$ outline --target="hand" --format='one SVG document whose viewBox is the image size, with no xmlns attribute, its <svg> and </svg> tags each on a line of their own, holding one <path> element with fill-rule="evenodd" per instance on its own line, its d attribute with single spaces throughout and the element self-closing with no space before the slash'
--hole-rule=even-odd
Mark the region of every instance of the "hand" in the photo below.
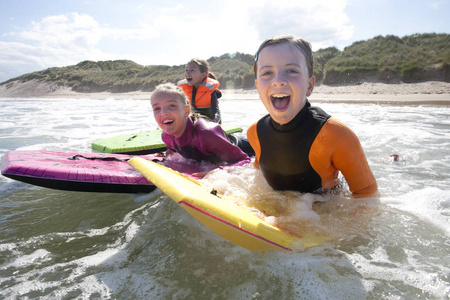
<svg viewBox="0 0 450 300">
<path fill-rule="evenodd" d="M 210 171 L 206 171 L 202 172 L 192 173 L 192 176 L 199 177 L 197 178 L 202 178 L 206 176 Z"/>
</svg>

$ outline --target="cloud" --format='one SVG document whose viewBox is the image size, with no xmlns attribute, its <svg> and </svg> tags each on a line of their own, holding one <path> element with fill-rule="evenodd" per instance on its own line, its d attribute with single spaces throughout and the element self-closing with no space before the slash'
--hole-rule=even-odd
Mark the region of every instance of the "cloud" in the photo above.
<svg viewBox="0 0 450 300">
<path fill-rule="evenodd" d="M 312 43 L 315 49 L 325 46 L 336 44 L 337 41 L 350 39 L 354 31 L 353 26 L 347 24 L 349 19 L 345 12 L 347 1 L 343 0 L 313 1 L 298 1 L 280 0 L 275 3 L 271 1 L 264 2 L 259 5 L 249 12 L 251 18 L 255 23 L 258 33 L 259 38 L 265 39 L 275 35 L 291 34 L 305 39 Z"/>
<path fill-rule="evenodd" d="M 106 25 L 100 25 L 91 15 L 74 13 L 68 13 L 61 15 L 48 16 L 37 22 L 33 21 L 22 31 L 3 34 L 3 36 L 15 41 L 0 41 L 0 70 L 0 82 L 22 74 L 51 67 L 75 64 L 84 60 L 99 60 L 118 59 L 122 58 L 120 54 L 115 54 L 113 48 L 109 54 L 107 50 L 100 50 L 99 45 L 100 41 L 107 39 L 115 41 L 147 40 L 160 35 L 151 25 L 141 22 L 137 28 L 112 28 Z"/>
<path fill-rule="evenodd" d="M 69 13 L 71 14 L 64 15 L 50 16 L 45 18 L 40 22 L 32 22 L 28 29 L 19 33 L 18 36 L 23 39 L 34 42 L 38 45 L 46 45 L 54 47 L 63 47 L 72 46 L 89 47 L 95 45 L 101 37 L 99 24 L 89 15 L 82 15 L 75 13 Z"/>
<path fill-rule="evenodd" d="M 445 6 L 445 1 L 443 0 L 440 0 L 432 2 L 432 5 L 431 3 L 432 8 L 436 10 L 440 9 L 444 4 Z"/>
<path fill-rule="evenodd" d="M 158 7 L 153 4 L 145 4 L 135 7 L 121 15 L 121 20 L 109 19 L 112 25 L 100 22 L 92 15 L 73 12 L 47 16 L 38 21 L 31 22 L 26 28 L 3 34 L 3 39 L 0 43 L 0 69 L 5 74 L 0 74 L 0 82 L 15 76 L 50 67 L 72 65 L 84 60 L 130 59 L 140 64 L 164 64 L 171 65 L 182 64 L 194 57 L 207 58 L 233 52 L 254 53 L 262 41 L 271 36 L 281 34 L 294 34 L 311 42 L 314 50 L 326 46 L 335 45 L 340 41 L 350 38 L 354 30 L 349 24 L 345 9 L 347 4 L 346 0 L 304 1 L 279 0 L 275 3 L 267 0 L 232 0 L 212 2 L 204 0 L 197 0 L 194 5 L 185 3 L 174 6 L 163 5 Z M 208 8 L 213 4 L 213 14 Z"/>
<path fill-rule="evenodd" d="M 131 29 L 123 28 L 111 28 L 107 25 L 101 26 L 92 16 L 85 14 L 70 13 L 63 15 L 49 16 L 45 18 L 40 22 L 32 22 L 28 29 L 17 34 L 22 39 L 35 42 L 39 45 L 44 45 L 48 46 L 65 48 L 74 47 L 88 48 L 95 47 L 101 39 L 110 38 L 116 40 L 143 40 L 151 38 L 160 34 L 150 25 L 140 21 L 140 27 Z"/>
</svg>

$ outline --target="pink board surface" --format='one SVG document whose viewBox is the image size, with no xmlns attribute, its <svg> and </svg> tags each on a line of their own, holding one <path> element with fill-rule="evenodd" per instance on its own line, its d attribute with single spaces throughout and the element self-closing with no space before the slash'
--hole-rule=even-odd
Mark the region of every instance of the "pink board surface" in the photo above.
<svg viewBox="0 0 450 300">
<path fill-rule="evenodd" d="M 7 177 L 35 185 L 64 190 L 98 192 L 131 193 L 145 193 L 154 190 L 155 186 L 128 164 L 127 160 L 134 156 L 121 154 L 97 153 L 87 153 L 32 150 L 34 151 L 9 151 L 1 158 L 1 174 Z M 140 157 L 159 162 L 181 172 L 188 174 L 205 171 L 198 166 L 191 164 L 170 162 L 163 163 L 163 157 L 155 155 L 145 155 Z"/>
</svg>

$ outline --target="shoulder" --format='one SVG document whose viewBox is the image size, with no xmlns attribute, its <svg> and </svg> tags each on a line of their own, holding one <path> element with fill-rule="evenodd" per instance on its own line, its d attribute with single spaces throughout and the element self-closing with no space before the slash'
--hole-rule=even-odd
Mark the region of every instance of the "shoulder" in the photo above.
<svg viewBox="0 0 450 300">
<path fill-rule="evenodd" d="M 318 120 L 322 122 L 326 122 L 331 116 L 322 109 L 320 107 L 314 106 L 310 106 L 309 109 L 314 119 Z"/>
<path fill-rule="evenodd" d="M 316 139 L 316 141 L 328 141 L 330 147 L 336 149 L 340 147 L 344 147 L 346 148 L 355 146 L 359 146 L 359 140 L 355 133 L 346 125 L 340 121 L 333 117 L 330 117 L 323 126 Z"/>
<path fill-rule="evenodd" d="M 353 131 L 346 125 L 337 119 L 333 117 L 329 117 L 324 126 L 327 130 L 331 131 L 336 134 L 354 135 Z"/>
<path fill-rule="evenodd" d="M 177 84 L 179 86 L 187 84 L 187 80 L 185 79 L 178 81 Z"/>
<path fill-rule="evenodd" d="M 216 80 L 208 77 L 202 82 L 202 85 L 208 88 L 209 89 L 216 90 L 220 85 L 219 81 Z"/>
<path fill-rule="evenodd" d="M 182 90 L 186 92 L 192 90 L 192 87 L 188 84 L 186 79 L 182 80 L 181 80 L 177 82 L 177 84 Z"/>
<path fill-rule="evenodd" d="M 198 118 L 195 122 L 196 125 L 195 126 L 197 130 L 197 132 L 201 132 L 206 134 L 210 133 L 213 134 L 219 132 L 224 133 L 224 132 L 221 126 L 217 123 L 215 123 L 204 118 Z"/>
<path fill-rule="evenodd" d="M 250 143 L 252 143 L 259 144 L 257 132 L 257 126 L 258 122 L 255 122 L 249 126 L 247 130 L 247 137 Z"/>
<path fill-rule="evenodd" d="M 164 132 L 162 132 L 161 137 L 162 141 L 170 148 L 173 148 L 174 141 L 173 140 L 173 136 L 170 135 Z"/>
<path fill-rule="evenodd" d="M 273 128 L 271 124 L 271 120 L 272 120 L 269 114 L 268 114 L 264 116 L 252 125 L 253 126 L 255 127 L 255 133 L 264 131 L 269 130 Z"/>
</svg>

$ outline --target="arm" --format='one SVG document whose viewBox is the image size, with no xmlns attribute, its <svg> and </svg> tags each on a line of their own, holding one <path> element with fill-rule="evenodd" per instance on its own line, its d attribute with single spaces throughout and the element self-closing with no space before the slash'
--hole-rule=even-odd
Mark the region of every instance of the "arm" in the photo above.
<svg viewBox="0 0 450 300">
<path fill-rule="evenodd" d="M 246 154 L 238 147 L 234 145 L 229 141 L 220 125 L 211 122 L 207 122 L 204 126 L 198 126 L 197 128 L 198 138 L 204 153 L 209 153 L 214 154 L 220 158 L 220 159 L 228 164 L 237 165 L 241 165 L 247 163 L 251 161 L 247 154 Z"/>
<path fill-rule="evenodd" d="M 342 172 L 348 184 L 353 196 L 358 198 L 361 197 L 371 197 L 376 196 L 378 190 L 376 181 L 370 168 L 359 140 L 355 134 L 349 128 L 349 132 L 344 142 L 343 140 L 332 159 L 337 169 Z"/>
<path fill-rule="evenodd" d="M 213 118 L 213 122 L 221 124 L 221 117 L 218 100 L 218 89 L 211 94 L 211 107 Z"/>
<path fill-rule="evenodd" d="M 377 183 L 371 171 L 360 143 L 357 137 L 352 130 L 342 123 L 334 118 L 330 118 L 325 124 L 316 138 L 311 147 L 310 154 L 310 163 L 322 179 L 322 184 L 324 188 L 330 188 L 336 185 L 339 170 L 343 174 L 354 197 L 368 197 L 377 195 Z"/>
<path fill-rule="evenodd" d="M 172 154 L 176 153 L 176 151 L 173 144 L 173 140 L 172 137 L 164 132 L 162 132 L 161 137 L 162 141 L 166 144 L 167 149 L 165 153 L 166 156 L 172 155 Z"/>
<path fill-rule="evenodd" d="M 261 153 L 261 148 L 259 140 L 257 134 L 257 124 L 256 122 L 251 125 L 250 126 L 247 131 L 247 137 L 249 142 L 251 146 L 254 150 L 255 152 L 255 156 L 254 167 L 258 169 L 259 169 L 259 160 Z"/>
</svg>

